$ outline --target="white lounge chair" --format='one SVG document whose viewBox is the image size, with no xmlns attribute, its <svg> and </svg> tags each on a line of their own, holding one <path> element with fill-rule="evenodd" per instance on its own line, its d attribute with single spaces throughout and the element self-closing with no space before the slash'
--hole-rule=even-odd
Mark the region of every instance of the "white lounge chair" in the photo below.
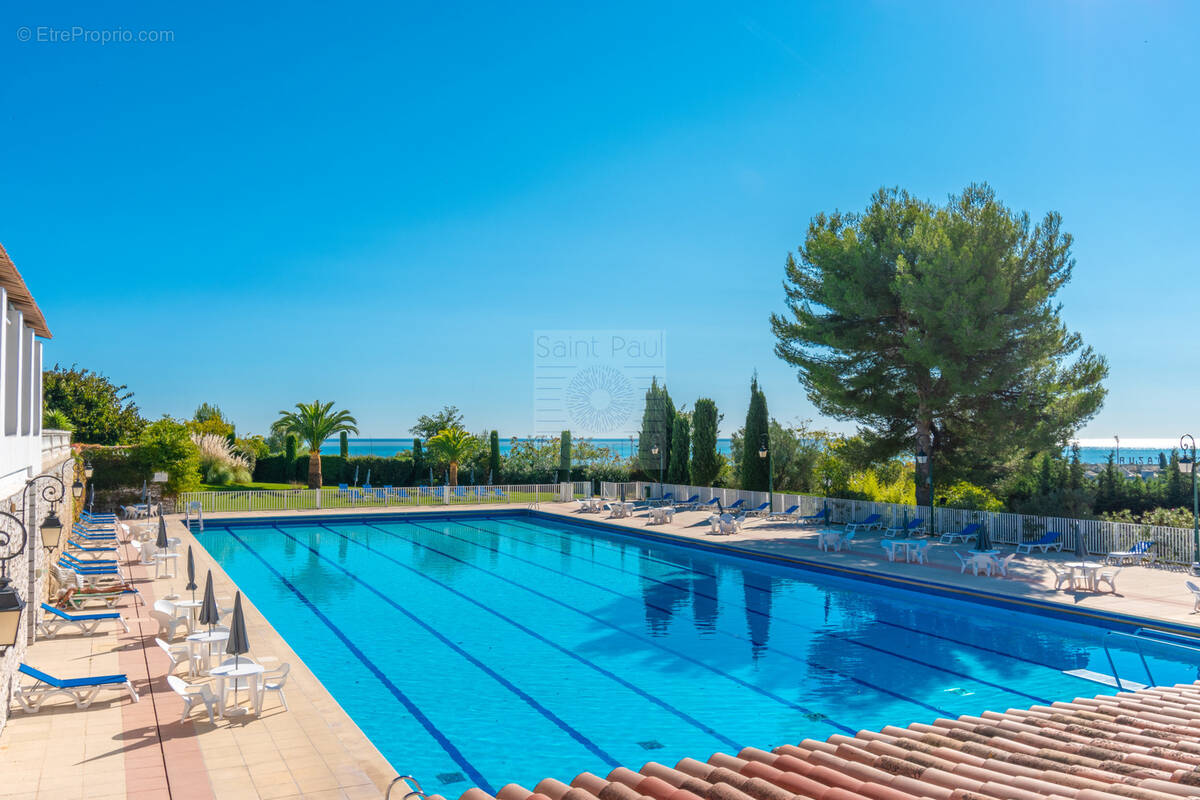
<svg viewBox="0 0 1200 800">
<path fill-rule="evenodd" d="M 217 699 L 209 686 L 204 684 L 192 685 L 188 684 L 179 677 L 172 675 L 167 675 L 167 683 L 184 701 L 184 709 L 180 719 L 181 723 L 185 721 L 193 706 L 198 702 L 202 703 L 207 709 L 210 724 L 215 724 L 215 718 L 214 714 L 217 703 Z"/>
<path fill-rule="evenodd" d="M 14 683 L 13 695 L 22 709 L 28 713 L 37 713 L 46 699 L 55 694 L 64 694 L 71 698 L 78 709 L 85 709 L 92 703 L 99 692 L 104 689 L 126 689 L 134 703 L 140 699 L 127 675 L 119 674 L 69 679 L 60 679 L 22 663 L 17 671 L 34 679 L 34 684 L 22 685 L 19 680 Z"/>
<path fill-rule="evenodd" d="M 287 663 L 283 663 L 278 668 L 264 672 L 261 677 L 261 685 L 260 698 L 270 691 L 277 692 L 284 710 L 289 710 L 284 692 L 284 688 L 291 666 Z"/>
</svg>

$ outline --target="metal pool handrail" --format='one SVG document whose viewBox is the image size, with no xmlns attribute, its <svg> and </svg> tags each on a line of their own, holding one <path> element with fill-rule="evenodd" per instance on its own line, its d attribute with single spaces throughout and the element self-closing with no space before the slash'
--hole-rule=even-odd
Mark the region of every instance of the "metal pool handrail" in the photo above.
<svg viewBox="0 0 1200 800">
<path fill-rule="evenodd" d="M 390 800 L 393 787 L 398 783 L 405 782 L 414 787 L 408 792 L 402 796 L 401 800 L 407 800 L 414 797 L 424 800 L 426 796 L 421 785 L 417 779 L 411 775 L 399 775 L 391 781 L 388 786 L 385 795 L 385 800 Z"/>
<path fill-rule="evenodd" d="M 1113 637 L 1133 643 L 1145 670 L 1149 686 L 1158 685 L 1154 679 L 1143 650 L 1143 644 L 1148 643 L 1162 647 L 1186 651 L 1200 655 L 1200 639 L 1146 628 L 1138 628 L 1132 633 L 1113 631 L 1107 631 L 1104 640 L 1104 650 L 1119 691 L 1125 691 L 1109 648 L 1109 642 Z"/>
</svg>

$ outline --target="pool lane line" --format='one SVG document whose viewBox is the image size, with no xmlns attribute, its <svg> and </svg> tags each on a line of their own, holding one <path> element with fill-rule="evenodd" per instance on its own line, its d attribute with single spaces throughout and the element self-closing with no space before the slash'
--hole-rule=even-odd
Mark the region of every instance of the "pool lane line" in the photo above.
<svg viewBox="0 0 1200 800">
<path fill-rule="evenodd" d="M 230 529 L 223 529 L 256 558 L 322 622 L 389 691 L 425 729 L 452 759 L 457 764 L 465 771 L 472 782 L 490 794 L 496 794 L 489 782 L 401 689 L 397 686 L 298 588 L 285 577 L 254 548 Z"/>
<path fill-rule="evenodd" d="M 948 642 L 982 652 L 988 653 L 1057 672 L 1062 672 L 1063 668 L 1012 653 L 944 635 L 906 626 L 896 622 L 875 618 L 878 624 L 922 636 Z M 521 525 L 523 529 L 538 532 L 548 530 L 557 536 L 569 538 L 571 534 L 551 527 L 541 528 L 531 525 L 515 517 L 493 515 L 484 519 L 514 526 Z M 640 539 L 657 544 L 688 550 L 693 549 L 680 544 L 675 544 L 658 539 L 650 539 L 641 536 L 637 533 L 625 534 L 621 531 L 611 531 L 615 534 L 623 535 L 636 541 Z M 649 561 L 683 570 L 692 569 L 651 555 Z M 706 553 L 711 557 L 713 553 L 729 554 L 735 557 L 746 555 L 738 551 L 722 551 Z M 746 584 L 753 590 L 770 595 L 770 590 L 753 584 Z M 553 552 L 560 552 L 523 539 L 515 540 Z M 715 579 L 719 578 L 716 574 L 697 570 L 696 574 Z M 820 607 L 818 603 L 798 599 L 799 602 L 812 607 Z M 591 561 L 609 569 L 622 569 L 611 565 Z M 797 565 L 782 561 L 784 568 L 794 569 Z M 846 580 L 855 580 L 862 582 L 860 578 L 850 578 L 843 576 L 834 576 Z M 619 554 L 617 550 L 609 548 L 605 552 Z M 582 525 L 572 521 L 563 521 L 569 525 Z M 601 540 L 608 544 L 614 544 L 613 540 Z M 1030 612 L 1005 609 L 1018 613 Z M 885 586 L 884 588 L 896 590 L 896 587 Z M 454 524 L 465 524 L 460 521 Z M 958 602 L 972 602 L 960 600 Z"/>
<path fill-rule="evenodd" d="M 507 583 L 591 619 L 599 624 L 646 643 L 711 672 L 778 703 L 807 715 L 820 716 L 819 721 L 851 736 L 857 732 L 853 729 L 836 722 L 829 717 L 734 676 L 703 661 L 668 647 L 652 639 L 617 626 L 593 614 L 570 605 L 556 598 L 497 574 L 464 560 L 409 539 L 405 539 L 397 534 L 369 523 L 360 523 L 389 535 L 402 540 L 488 574 L 503 582 Z M 434 529 L 413 525 L 440 535 L 445 535 Z M 395 560 L 381 552 L 372 550 L 388 560 Z"/>
<path fill-rule="evenodd" d="M 447 648 L 453 651 L 512 693 L 594 755 L 614 768 L 621 765 L 619 761 L 540 703 L 526 692 L 448 638 L 434 627 L 398 603 L 386 593 L 360 578 L 352 572 L 276 525 L 276 530 L 370 591 L 433 636 Z"/>
<path fill-rule="evenodd" d="M 653 704 L 659 707 L 736 751 L 740 751 L 743 746 L 685 712 L 568 648 L 553 641 L 476 599 L 387 554 L 322 523 L 321 527 L 330 533 L 385 559 L 482 609 L 527 634 L 608 678 Z M 386 535 L 391 535 L 389 531 L 379 530 Z"/>
<path fill-rule="evenodd" d="M 1009 694 L 1020 696 L 1041 704 L 1050 704 L 1051 700 L 1010 688 L 951 669 L 926 662 L 828 631 L 827 636 L 885 655 L 925 667 L 935 672 L 950 675 Z M 791 653 L 787 649 L 777 646 L 772 649 L 781 656 L 846 679 L 858 684 L 908 703 L 922 707 L 944 716 L 954 716 L 953 712 L 932 705 L 912 697 L 881 686 Z M 624 599 L 643 604 L 668 613 L 672 610 L 648 602 L 643 598 L 638 598 L 610 588 L 510 553 L 505 553 L 480 543 L 412 523 L 407 523 L 495 553 L 568 578 Z M 686 591 L 668 582 L 631 573 L 612 567 L 623 573 L 667 587 L 686 595 Z M 778 619 L 745 606 L 728 605 L 751 614 L 757 614 L 773 622 L 789 622 L 782 618 Z M 758 646 L 763 644 L 719 628 L 713 628 L 717 633 Z M 452 523 L 491 535 L 499 534 L 461 522 Z M 817 632 L 790 622 L 795 629 L 812 633 Z M 717 597 L 700 592 L 694 592 L 700 596 L 720 602 Z M 418 542 L 413 542 L 419 546 L 429 547 Z M 435 553 L 441 551 L 431 548 Z M 536 546 L 532 542 L 524 543 Z"/>
</svg>

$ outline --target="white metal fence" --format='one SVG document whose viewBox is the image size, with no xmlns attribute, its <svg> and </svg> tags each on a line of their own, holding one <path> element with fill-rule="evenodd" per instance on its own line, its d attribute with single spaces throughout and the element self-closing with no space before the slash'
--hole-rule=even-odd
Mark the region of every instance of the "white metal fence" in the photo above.
<svg viewBox="0 0 1200 800">
<path fill-rule="evenodd" d="M 179 495 L 176 505 L 180 510 L 188 508 L 191 503 L 199 502 L 204 512 L 234 512 L 333 509 L 363 507 L 397 507 L 455 505 L 525 504 L 566 500 L 589 495 L 592 489 L 589 481 L 563 484 L 408 487 L 359 487 L 281 490 L 245 490 L 184 492 Z"/>
<path fill-rule="evenodd" d="M 1127 550 L 1139 541 L 1154 541 L 1156 559 L 1171 563 L 1192 563 L 1195 532 L 1191 529 L 1056 517 L 938 507 L 934 513 L 934 530 L 938 533 L 957 530 L 972 522 L 983 524 L 994 543 L 1011 545 L 1040 538 L 1045 532 L 1061 532 L 1064 552 L 1074 550 L 1077 535 L 1082 537 L 1089 553 L 1096 554 Z M 800 514 L 814 514 L 827 507 L 832 523 L 841 523 L 860 519 L 877 512 L 888 524 L 902 524 L 905 519 L 921 518 L 928 522 L 928 507 L 775 492 L 771 510 L 782 511 L 796 505 Z M 723 507 L 742 499 L 746 508 L 753 508 L 768 501 L 768 493 L 742 490 L 669 484 L 661 484 L 661 493 L 670 493 L 677 503 L 697 495 L 700 502 L 719 496 Z M 637 482 L 633 483 L 604 483 L 601 488 L 606 497 L 618 497 L 623 486 L 627 498 L 660 497 L 660 483 Z"/>
</svg>

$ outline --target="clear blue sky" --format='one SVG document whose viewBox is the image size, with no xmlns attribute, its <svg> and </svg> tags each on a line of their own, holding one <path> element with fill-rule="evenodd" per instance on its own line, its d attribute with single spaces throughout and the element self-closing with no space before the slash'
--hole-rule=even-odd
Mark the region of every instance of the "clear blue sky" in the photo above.
<svg viewBox="0 0 1200 800">
<path fill-rule="evenodd" d="M 374 5 L 291 2 L 272 7 L 156 2 L 14 3 L 1 11 L 0 239 L 26 277 L 54 331 L 46 361 L 77 362 L 130 385 L 145 414 L 188 416 L 201 401 L 218 403 L 244 431 L 259 431 L 296 400 L 333 399 L 357 414 L 364 436 L 405 435 L 415 415 L 451 402 L 465 410 L 469 426 L 522 434 L 532 429 L 531 330 L 549 328 L 661 328 L 667 332 L 668 385 L 678 404 L 711 395 L 725 414 L 723 434 L 741 426 L 752 371 L 758 369 L 773 415 L 782 420 L 815 417 L 792 372 L 773 355 L 768 313 L 782 308 L 782 263 L 818 210 L 861 209 L 880 185 L 898 185 L 938 201 L 972 181 L 987 180 L 1007 204 L 1037 215 L 1057 209 L 1076 238 L 1076 281 L 1063 295 L 1065 319 L 1111 361 L 1110 398 L 1084 436 L 1171 436 L 1197 427 L 1200 361 L 1192 319 L 1200 286 L 1196 213 L 1200 4 L 1188 2 L 824 3 L 600 3 L 510 7 L 383 2 Z M 37 42 L 39 27 L 173 31 L 173 43 Z"/>
</svg>

